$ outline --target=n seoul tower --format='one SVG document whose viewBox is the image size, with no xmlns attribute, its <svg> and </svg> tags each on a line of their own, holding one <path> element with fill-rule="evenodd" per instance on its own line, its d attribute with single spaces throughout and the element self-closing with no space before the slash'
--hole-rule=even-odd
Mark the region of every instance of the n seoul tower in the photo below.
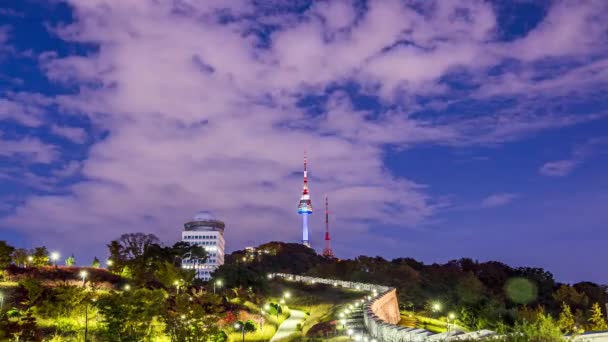
<svg viewBox="0 0 608 342">
<path fill-rule="evenodd" d="M 312 215 L 312 206 L 308 187 L 307 172 L 307 159 L 305 153 L 304 158 L 304 179 L 302 195 L 301 196 L 298 207 L 298 212 L 302 217 L 302 243 L 306 246 L 310 247 L 308 236 L 308 218 L 311 213 Z"/>
</svg>

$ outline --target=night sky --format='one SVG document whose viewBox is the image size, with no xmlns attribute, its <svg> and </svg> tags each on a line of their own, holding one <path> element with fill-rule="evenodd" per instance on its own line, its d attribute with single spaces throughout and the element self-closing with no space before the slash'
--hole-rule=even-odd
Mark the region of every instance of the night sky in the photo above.
<svg viewBox="0 0 608 342">
<path fill-rule="evenodd" d="M 329 195 L 334 252 L 341 257 L 369 255 L 412 257 L 430 263 L 465 257 L 547 268 L 560 281 L 608 282 L 608 63 L 608 1 L 586 1 L 335 1 L 47 0 L 9 0 L 0 2 L 0 237 L 21 248 L 43 245 L 66 256 L 74 252 L 78 264 L 89 264 L 93 257 L 106 258 L 106 243 L 126 232 L 151 232 L 170 244 L 180 238 L 182 224 L 202 209 L 226 222 L 227 249 L 233 250 L 274 240 L 297 242 L 301 235 L 297 204 L 301 192 L 303 153 L 308 153 L 310 185 L 314 210 L 310 226 L 311 243 L 319 250 L 323 248 L 323 195 Z"/>
</svg>

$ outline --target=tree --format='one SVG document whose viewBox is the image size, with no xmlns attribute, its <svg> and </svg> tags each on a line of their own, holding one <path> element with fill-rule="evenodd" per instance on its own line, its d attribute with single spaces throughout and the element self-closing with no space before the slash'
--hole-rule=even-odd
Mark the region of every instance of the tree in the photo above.
<svg viewBox="0 0 608 342">
<path fill-rule="evenodd" d="M 32 262 L 33 266 L 39 267 L 42 266 L 49 265 L 49 253 L 46 247 L 42 246 L 43 247 L 37 247 L 33 250 L 32 255 L 33 259 Z"/>
<path fill-rule="evenodd" d="M 10 265 L 10 264 L 12 260 L 11 256 L 12 254 L 15 250 L 15 248 L 9 245 L 8 245 L 6 241 L 0 241 L 0 268 L 5 268 Z"/>
<path fill-rule="evenodd" d="M 204 292 L 198 293 L 194 292 L 190 293 L 181 292 L 180 294 L 172 296 L 168 298 L 166 307 L 161 316 L 165 324 L 165 332 L 171 337 L 171 341 L 200 342 L 205 342 L 216 339 L 219 332 L 216 325 L 218 318 L 216 314 L 217 309 L 220 303 L 217 297 L 204 294 Z"/>
<path fill-rule="evenodd" d="M 560 314 L 558 319 L 557 324 L 561 331 L 565 333 L 574 333 L 576 329 L 575 328 L 576 325 L 574 315 L 573 316 L 570 306 L 566 302 L 562 302 L 562 310 Z"/>
<path fill-rule="evenodd" d="M 181 285 L 187 285 L 191 284 L 194 279 L 195 275 L 195 270 L 187 270 L 173 264 L 167 261 L 164 261 L 155 272 L 155 278 L 162 283 L 165 288 L 168 289 L 174 286 L 175 282 L 179 281 Z"/>
<path fill-rule="evenodd" d="M 31 307 L 37 304 L 38 301 L 42 296 L 44 292 L 44 288 L 42 284 L 38 280 L 31 278 L 26 278 L 19 283 L 27 292 L 27 299 L 24 303 L 26 306 Z"/>
<path fill-rule="evenodd" d="M 588 303 L 588 299 L 585 293 L 577 291 L 573 286 L 565 285 L 560 286 L 558 290 L 554 292 L 553 297 L 556 301 L 561 303 L 565 303 L 572 307 L 576 309 L 587 307 Z"/>
<path fill-rule="evenodd" d="M 252 320 L 242 321 L 240 320 L 235 323 L 235 328 L 236 330 L 241 332 L 242 334 L 242 341 L 244 342 L 245 340 L 245 334 L 248 332 L 253 332 L 256 330 L 256 326 L 254 322 Z"/>
<path fill-rule="evenodd" d="M 65 265 L 69 267 L 71 267 L 75 265 L 75 258 L 73 254 L 66 259 L 65 260 Z"/>
<path fill-rule="evenodd" d="M 591 309 L 590 310 L 590 316 L 589 321 L 591 325 L 590 328 L 594 331 L 603 330 L 607 330 L 608 329 L 608 325 L 605 319 L 600 306 L 598 302 L 594 303 Z"/>
<path fill-rule="evenodd" d="M 23 248 L 16 248 L 11 255 L 13 263 L 18 266 L 21 267 L 25 266 L 28 256 L 29 255 L 27 250 Z"/>
<path fill-rule="evenodd" d="M 161 312 L 162 306 L 165 300 L 166 291 L 160 290 L 138 289 L 137 290 L 120 292 L 112 292 L 99 298 L 96 303 L 99 311 L 103 318 L 102 322 L 105 334 L 110 341 L 117 341 L 116 337 L 120 336 L 120 342 L 131 342 L 148 340 L 153 339 L 152 332 L 150 328 L 154 320 Z"/>
<path fill-rule="evenodd" d="M 269 314 L 277 316 L 276 317 L 278 321 L 278 319 L 279 315 L 283 313 L 282 306 L 278 303 L 270 303 L 269 306 Z"/>
<path fill-rule="evenodd" d="M 95 256 L 91 265 L 91 267 L 95 268 L 99 268 L 100 267 L 100 263 L 99 259 Z"/>
</svg>

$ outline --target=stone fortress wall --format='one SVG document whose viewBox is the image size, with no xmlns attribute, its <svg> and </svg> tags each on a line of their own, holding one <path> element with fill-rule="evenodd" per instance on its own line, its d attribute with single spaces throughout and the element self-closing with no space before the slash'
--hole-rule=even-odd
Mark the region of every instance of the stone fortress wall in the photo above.
<svg viewBox="0 0 608 342">
<path fill-rule="evenodd" d="M 371 300 L 366 303 L 363 312 L 365 328 L 371 336 L 381 342 L 405 342 L 428 341 L 456 341 L 482 338 L 496 335 L 494 331 L 484 330 L 466 333 L 459 331 L 452 331 L 438 334 L 434 334 L 424 329 L 408 328 L 396 325 L 400 319 L 398 301 L 395 288 L 379 285 L 346 281 L 288 274 L 278 273 L 269 276 L 278 277 L 291 281 L 295 281 L 312 284 L 318 283 L 374 293 Z M 572 342 L 608 342 L 608 332 L 594 332 L 573 337 Z"/>
</svg>

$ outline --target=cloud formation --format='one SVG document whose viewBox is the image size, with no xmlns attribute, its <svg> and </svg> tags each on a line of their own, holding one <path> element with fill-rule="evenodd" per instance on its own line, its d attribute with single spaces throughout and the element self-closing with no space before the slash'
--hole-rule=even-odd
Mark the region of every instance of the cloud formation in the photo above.
<svg viewBox="0 0 608 342">
<path fill-rule="evenodd" d="M 248 2 L 210 2 L 69 0 L 76 21 L 52 30 L 65 42 L 94 44 L 95 49 L 89 53 L 63 56 L 51 51 L 38 56 L 41 68 L 50 81 L 79 91 L 50 97 L 32 94 L 10 94 L 0 101 L 0 117 L 34 127 L 50 123 L 44 112 L 50 104 L 66 114 L 85 114 L 101 137 L 92 144 L 84 161 L 69 158 L 53 169 L 56 177 L 75 175 L 83 177 L 59 192 L 28 197 L 2 224 L 22 228 L 44 240 L 57 235 L 75 240 L 91 236 L 108 240 L 125 231 L 152 231 L 167 239 L 177 239 L 180 224 L 204 208 L 227 220 L 227 233 L 233 247 L 274 239 L 297 240 L 299 224 L 295 212 L 300 184 L 303 151 L 309 151 L 312 200 L 320 206 L 322 194 L 329 194 L 337 221 L 336 234 L 347 240 L 367 241 L 370 226 L 416 226 L 433 217 L 446 203 L 431 194 L 428 186 L 391 173 L 383 163 L 387 145 L 406 149 L 426 143 L 454 147 L 502 144 L 543 130 L 569 126 L 603 117 L 597 113 L 572 114 L 562 97 L 547 111 L 548 95 L 557 88 L 565 94 L 608 82 L 606 61 L 580 62 L 552 79 L 540 78 L 537 63 L 551 59 L 597 56 L 606 46 L 591 44 L 602 36 L 607 24 L 593 16 L 605 3 L 597 0 L 572 8 L 572 2 L 557 2 L 537 28 L 515 41 L 501 42 L 495 10 L 488 1 L 430 1 L 418 6 L 403 1 L 371 1 L 364 9 L 345 2 L 319 2 L 302 12 L 290 11 L 286 2 L 269 12 Z M 22 147 L 7 142 L 6 156 L 29 152 L 35 162 L 51 162 L 56 156 L 48 146 Z M 81 144 L 88 138 L 82 128 L 51 125 L 51 132 Z M 492 195 L 482 201 L 485 208 L 509 204 L 517 195 L 508 193 Z M 302 103 L 309 96 L 322 98 L 313 114 Z M 501 73 L 489 72 L 514 59 L 518 66 Z M 368 96 L 376 105 L 365 109 L 355 97 Z M 463 97 L 485 105 L 473 108 L 460 104 Z M 560 39 L 561 35 L 585 35 L 581 40 Z M 321 226 L 321 215 L 314 215 L 313 230 Z M 495 104 L 510 96 L 512 105 Z M 22 98 L 36 98 L 33 107 Z M 588 74 L 595 75 L 591 84 L 584 80 Z M 456 87 L 457 80 L 470 87 Z"/>
<path fill-rule="evenodd" d="M 508 204 L 514 201 L 520 195 L 512 193 L 499 193 L 493 194 L 488 196 L 481 201 L 481 206 L 484 208 L 493 208 L 503 206 Z"/>
</svg>

